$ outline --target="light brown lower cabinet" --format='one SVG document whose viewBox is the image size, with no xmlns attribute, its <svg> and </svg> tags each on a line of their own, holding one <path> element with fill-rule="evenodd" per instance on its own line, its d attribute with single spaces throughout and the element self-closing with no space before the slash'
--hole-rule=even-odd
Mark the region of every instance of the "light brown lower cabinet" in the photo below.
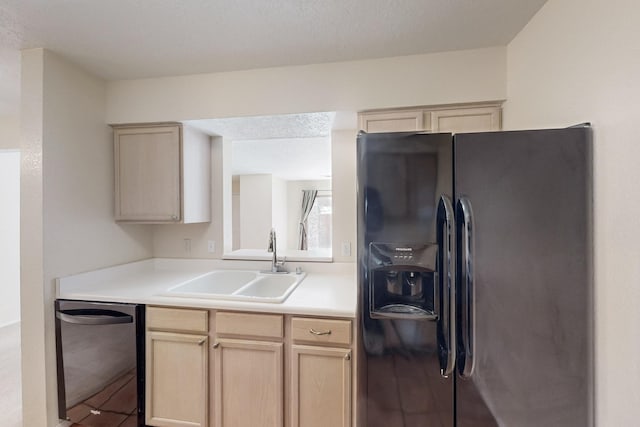
<svg viewBox="0 0 640 427">
<path fill-rule="evenodd" d="M 214 387 L 213 394 L 215 413 L 215 427 L 283 427 L 283 344 L 279 342 L 268 342 L 240 339 L 224 339 L 218 338 L 213 346 L 214 356 Z"/>
<path fill-rule="evenodd" d="M 351 349 L 298 345 L 292 345 L 291 375 L 291 427 L 350 427 L 352 418 L 351 409 L 352 396 L 351 389 Z"/>
<path fill-rule="evenodd" d="M 146 360 L 146 424 L 152 426 L 189 427 L 207 427 L 208 386 L 208 336 L 167 332 L 147 331 L 146 336 L 147 355 Z"/>
<path fill-rule="evenodd" d="M 353 395 L 353 321 L 346 319 L 305 317 L 276 314 L 238 312 L 148 306 L 146 340 L 146 422 L 148 426 L 174 427 L 351 427 L 354 421 Z"/>
</svg>

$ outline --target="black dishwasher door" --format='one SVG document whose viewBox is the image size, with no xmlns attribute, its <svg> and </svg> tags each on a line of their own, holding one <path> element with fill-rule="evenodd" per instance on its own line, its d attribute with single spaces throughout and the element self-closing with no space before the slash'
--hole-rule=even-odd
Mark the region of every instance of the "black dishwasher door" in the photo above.
<svg viewBox="0 0 640 427">
<path fill-rule="evenodd" d="M 55 300 L 55 312 L 59 417 L 85 427 L 102 426 L 135 427 L 144 426 L 144 305 L 79 301 Z"/>
</svg>

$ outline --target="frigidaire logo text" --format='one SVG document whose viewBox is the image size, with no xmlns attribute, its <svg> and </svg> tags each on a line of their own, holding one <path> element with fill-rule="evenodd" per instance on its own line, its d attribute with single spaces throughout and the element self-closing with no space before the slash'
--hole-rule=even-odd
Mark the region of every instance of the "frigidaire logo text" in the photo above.
<svg viewBox="0 0 640 427">
<path fill-rule="evenodd" d="M 412 252 L 412 248 L 407 248 L 401 247 L 399 248 L 395 248 L 395 251 L 406 252 Z"/>
</svg>

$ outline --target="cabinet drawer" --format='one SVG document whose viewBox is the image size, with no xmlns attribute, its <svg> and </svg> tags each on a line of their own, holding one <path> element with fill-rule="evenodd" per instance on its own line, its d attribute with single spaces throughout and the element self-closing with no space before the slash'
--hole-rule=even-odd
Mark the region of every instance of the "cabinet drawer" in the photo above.
<svg viewBox="0 0 640 427">
<path fill-rule="evenodd" d="M 216 315 L 216 334 L 255 336 L 273 338 L 283 338 L 283 316 L 281 315 L 219 312 Z"/>
<path fill-rule="evenodd" d="M 146 319 L 147 323 L 146 327 L 149 329 L 157 329 L 190 332 L 208 332 L 208 313 L 206 310 L 180 309 L 157 307 L 147 307 L 147 312 Z"/>
<path fill-rule="evenodd" d="M 325 343 L 330 344 L 347 345 L 351 345 L 351 321 L 347 320 L 320 319 L 312 318 L 304 318 L 294 317 L 292 320 L 292 337 L 293 341 L 298 342 Z"/>
</svg>

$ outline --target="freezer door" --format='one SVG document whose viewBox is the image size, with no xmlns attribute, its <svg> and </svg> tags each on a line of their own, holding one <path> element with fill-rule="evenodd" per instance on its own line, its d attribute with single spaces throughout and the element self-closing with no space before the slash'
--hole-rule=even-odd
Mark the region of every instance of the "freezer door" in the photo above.
<svg viewBox="0 0 640 427">
<path fill-rule="evenodd" d="M 442 320 L 441 312 L 451 313 L 447 305 L 453 287 L 452 255 L 445 257 L 440 247 L 453 225 L 453 210 L 439 209 L 441 200 L 453 201 L 452 138 L 451 134 L 430 134 L 399 133 L 395 134 L 361 134 L 358 139 L 358 276 L 361 356 L 358 361 L 359 391 L 358 405 L 360 424 L 364 427 L 399 427 L 410 426 L 453 427 L 453 341 L 450 334 L 453 323 L 447 315 Z M 444 293 L 433 290 L 437 286 L 448 287 L 443 300 L 438 297 Z M 441 368 L 449 375 L 447 379 L 440 374 Z M 451 273 L 445 278 L 440 272 Z M 439 265 L 435 272 L 433 262 Z"/>
<path fill-rule="evenodd" d="M 456 135 L 454 143 L 457 236 L 457 336 L 456 418 L 458 427 L 514 426 L 579 427 L 592 425 L 592 352 L 591 143 L 590 127 L 555 130 L 466 134 Z"/>
</svg>

